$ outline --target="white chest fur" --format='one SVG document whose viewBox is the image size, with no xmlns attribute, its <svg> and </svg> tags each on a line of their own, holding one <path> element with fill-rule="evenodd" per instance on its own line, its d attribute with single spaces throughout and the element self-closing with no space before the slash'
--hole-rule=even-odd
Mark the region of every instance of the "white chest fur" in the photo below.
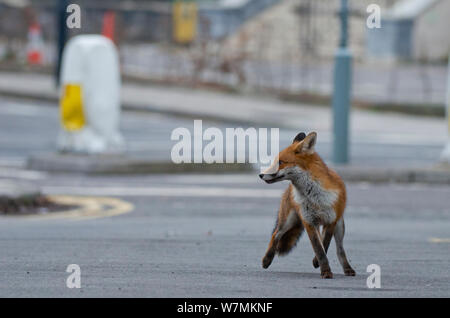
<svg viewBox="0 0 450 318">
<path fill-rule="evenodd" d="M 304 171 L 299 168 L 295 168 L 295 176 L 292 180 L 293 186 L 293 199 L 300 205 L 302 218 L 309 223 L 314 225 L 329 224 L 335 220 L 336 216 L 333 206 L 338 197 L 338 193 L 335 191 L 324 189 L 319 182 L 312 179 L 308 172 Z"/>
</svg>

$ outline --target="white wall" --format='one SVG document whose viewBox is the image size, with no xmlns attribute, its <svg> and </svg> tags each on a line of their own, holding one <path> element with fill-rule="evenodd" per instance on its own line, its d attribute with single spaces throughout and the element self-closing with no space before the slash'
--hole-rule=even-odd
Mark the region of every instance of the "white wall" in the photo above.
<svg viewBox="0 0 450 318">
<path fill-rule="evenodd" d="M 413 55 L 415 59 L 438 60 L 442 60 L 447 58 L 450 52 L 450 0 L 441 0 L 423 13 L 415 20 L 413 38 Z"/>
</svg>

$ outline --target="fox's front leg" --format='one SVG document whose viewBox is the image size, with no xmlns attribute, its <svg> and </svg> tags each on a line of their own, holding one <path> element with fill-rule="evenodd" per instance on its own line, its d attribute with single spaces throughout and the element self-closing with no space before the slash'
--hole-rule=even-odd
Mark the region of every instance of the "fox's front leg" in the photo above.
<svg viewBox="0 0 450 318">
<path fill-rule="evenodd" d="M 319 264 L 321 271 L 321 278 L 333 278 L 333 274 L 332 274 L 326 254 L 320 238 L 320 235 L 316 226 L 309 224 L 305 222 L 304 225 L 310 239 L 311 243 Z"/>
</svg>

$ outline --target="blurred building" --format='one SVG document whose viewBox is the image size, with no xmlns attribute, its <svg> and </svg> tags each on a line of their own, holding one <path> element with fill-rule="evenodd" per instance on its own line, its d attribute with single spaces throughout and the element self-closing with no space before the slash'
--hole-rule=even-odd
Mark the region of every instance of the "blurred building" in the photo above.
<svg viewBox="0 0 450 318">
<path fill-rule="evenodd" d="M 300 95 L 322 101 L 330 94 L 334 56 L 340 35 L 339 11 L 341 0 L 81 0 L 76 0 L 81 8 L 81 29 L 69 29 L 69 35 L 103 33 L 106 20 L 114 22 L 114 26 L 109 25 L 108 29 L 119 49 L 122 74 L 131 79 L 169 83 L 185 83 L 236 90 L 272 92 L 284 97 L 295 98 Z M 349 0 L 349 44 L 355 60 L 355 91 L 358 97 L 371 98 L 371 101 L 441 103 L 445 92 L 446 59 L 449 53 L 450 0 Z M 31 18 L 22 9 L 6 4 L 20 0 L 0 0 L 0 67 L 9 68 L 12 63 L 17 68 L 32 67 L 37 71 L 50 71 L 56 60 L 57 19 L 56 10 L 57 0 L 27 0 L 39 24 L 43 39 L 43 63 L 37 67 L 26 62 Z M 366 23 L 370 14 L 366 9 L 374 2 L 381 7 L 382 29 L 368 29 Z M 411 95 L 411 91 L 418 92 L 421 98 Z M 410 63 L 390 63 L 406 60 Z"/>
<path fill-rule="evenodd" d="M 450 28 L 450 0 L 381 0 L 376 2 L 381 7 L 382 29 L 368 29 L 365 24 L 369 15 L 366 11 L 368 5 L 375 3 L 371 0 L 350 0 L 351 15 L 350 20 L 350 46 L 357 60 L 376 57 L 394 57 L 435 62 L 446 60 L 450 52 L 450 37 L 447 32 Z M 270 44 L 265 50 L 266 58 L 278 60 L 286 57 L 286 52 L 295 51 L 299 60 L 311 57 L 315 59 L 329 59 L 333 57 L 339 35 L 339 20 L 335 17 L 341 1 L 319 0 L 282 0 L 270 9 L 250 20 L 238 31 L 252 35 L 250 47 L 256 51 L 260 50 L 261 37 L 266 38 L 265 42 Z M 233 37 L 239 37 L 238 33 Z"/>
<path fill-rule="evenodd" d="M 450 37 L 449 33 L 450 27 L 450 1 L 446 0 L 401 0 L 386 12 L 382 19 L 383 28 L 378 29 L 369 30 L 368 35 L 368 49 L 370 55 L 378 57 L 387 57 L 402 58 L 434 62 L 443 61 L 448 58 L 450 51 Z"/>
</svg>

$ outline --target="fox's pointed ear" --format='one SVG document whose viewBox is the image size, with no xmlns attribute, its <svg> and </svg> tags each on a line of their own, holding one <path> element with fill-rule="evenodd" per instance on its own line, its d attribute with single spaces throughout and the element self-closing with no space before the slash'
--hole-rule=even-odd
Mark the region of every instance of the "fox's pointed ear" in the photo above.
<svg viewBox="0 0 450 318">
<path fill-rule="evenodd" d="M 301 144 L 298 145 L 297 150 L 298 152 L 302 152 L 310 154 L 313 154 L 315 151 L 315 146 L 317 138 L 317 134 L 316 132 L 312 132 L 306 136 Z"/>
<path fill-rule="evenodd" d="M 302 132 L 298 134 L 296 134 L 298 135 L 294 138 L 293 143 L 299 142 L 303 140 L 306 136 L 307 135 L 303 132 Z"/>
</svg>

